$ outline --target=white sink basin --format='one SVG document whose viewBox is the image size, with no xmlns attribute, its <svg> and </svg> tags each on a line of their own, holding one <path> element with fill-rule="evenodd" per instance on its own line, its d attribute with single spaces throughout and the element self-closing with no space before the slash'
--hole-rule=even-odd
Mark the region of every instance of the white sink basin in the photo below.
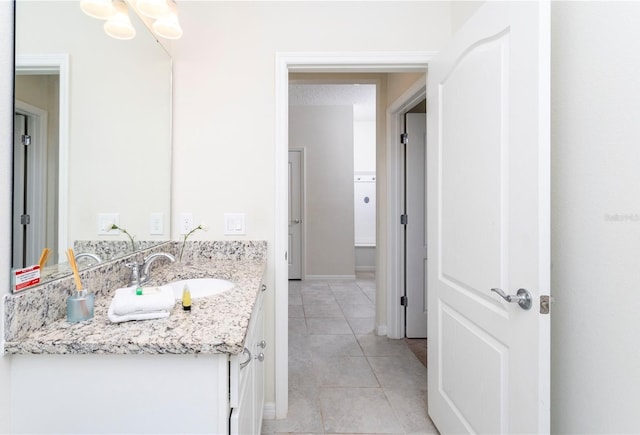
<svg viewBox="0 0 640 435">
<path fill-rule="evenodd" d="M 187 285 L 190 291 L 192 299 L 219 294 L 230 289 L 235 285 L 233 282 L 221 279 L 211 278 L 198 278 L 194 279 L 190 279 L 177 281 L 166 284 L 173 289 L 174 296 L 177 300 L 181 300 L 185 285 Z"/>
</svg>

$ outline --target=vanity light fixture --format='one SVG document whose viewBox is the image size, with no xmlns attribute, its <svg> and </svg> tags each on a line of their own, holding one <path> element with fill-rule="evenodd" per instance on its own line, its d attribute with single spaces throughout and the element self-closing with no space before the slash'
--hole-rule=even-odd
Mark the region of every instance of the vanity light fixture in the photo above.
<svg viewBox="0 0 640 435">
<path fill-rule="evenodd" d="M 106 20 L 104 27 L 105 32 L 110 36 L 117 39 L 131 39 L 135 37 L 136 31 L 131 22 L 129 15 L 129 9 L 125 0 L 80 0 L 80 7 L 86 14 L 94 18 Z M 149 19 L 154 20 L 150 27 L 157 36 L 167 39 L 178 39 L 184 34 L 178 19 L 176 0 L 126 0 L 130 3 L 136 1 L 134 8 L 138 13 Z"/>
<path fill-rule="evenodd" d="M 107 34 L 112 37 L 118 39 L 126 40 L 134 38 L 136 34 L 136 31 L 131 22 L 129 15 L 129 11 L 127 6 L 123 0 L 113 0 L 112 4 L 117 12 L 104 23 L 104 29 Z"/>
</svg>

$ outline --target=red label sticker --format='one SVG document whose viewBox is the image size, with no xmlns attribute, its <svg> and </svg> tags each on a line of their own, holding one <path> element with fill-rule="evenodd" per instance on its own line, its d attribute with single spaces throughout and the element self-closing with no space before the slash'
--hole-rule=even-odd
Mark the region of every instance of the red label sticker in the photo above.
<svg viewBox="0 0 640 435">
<path fill-rule="evenodd" d="M 16 292 L 39 283 L 40 283 L 40 265 L 35 265 L 22 269 L 18 269 L 14 271 L 15 277 L 15 290 Z"/>
</svg>

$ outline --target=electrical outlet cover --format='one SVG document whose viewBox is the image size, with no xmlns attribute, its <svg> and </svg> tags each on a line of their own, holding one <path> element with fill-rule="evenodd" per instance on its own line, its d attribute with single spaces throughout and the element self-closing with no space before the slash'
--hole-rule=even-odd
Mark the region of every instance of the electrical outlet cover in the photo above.
<svg viewBox="0 0 640 435">
<path fill-rule="evenodd" d="M 179 230 L 181 235 L 184 235 L 188 233 L 192 230 L 194 226 L 193 221 L 193 214 L 191 213 L 181 213 L 180 216 L 179 226 L 180 226 Z"/>
<path fill-rule="evenodd" d="M 113 224 L 119 225 L 119 213 L 98 213 L 98 235 L 117 235 L 121 233 L 117 230 L 112 230 L 106 228 Z"/>
</svg>

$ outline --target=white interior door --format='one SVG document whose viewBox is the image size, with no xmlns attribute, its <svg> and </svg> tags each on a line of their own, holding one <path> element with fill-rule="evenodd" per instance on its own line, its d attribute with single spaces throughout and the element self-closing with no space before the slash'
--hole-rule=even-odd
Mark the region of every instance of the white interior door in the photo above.
<svg viewBox="0 0 640 435">
<path fill-rule="evenodd" d="M 303 188 L 302 167 L 303 161 L 302 154 L 302 150 L 290 150 L 288 154 L 289 193 L 289 215 L 288 238 L 288 279 L 302 279 L 302 203 Z"/>
<path fill-rule="evenodd" d="M 426 252 L 425 189 L 425 153 L 426 115 L 422 113 L 406 113 L 405 118 L 405 128 L 408 138 L 405 150 L 405 212 L 408 218 L 405 228 L 406 244 L 405 261 L 406 266 L 405 277 L 405 293 L 407 297 L 407 304 L 405 310 L 406 321 L 405 334 L 407 338 L 427 338 L 427 307 L 426 278 L 427 264 Z"/>
<path fill-rule="evenodd" d="M 546 2 L 487 2 L 477 11 L 429 66 L 428 89 L 427 175 L 428 179 L 429 300 L 428 393 L 429 413 L 441 433 L 544 433 L 549 431 L 549 314 L 541 314 L 541 296 L 549 294 L 549 6 Z M 528 311 L 490 291 L 497 287 L 512 295 L 521 287 L 531 293 L 533 304 Z"/>
</svg>

